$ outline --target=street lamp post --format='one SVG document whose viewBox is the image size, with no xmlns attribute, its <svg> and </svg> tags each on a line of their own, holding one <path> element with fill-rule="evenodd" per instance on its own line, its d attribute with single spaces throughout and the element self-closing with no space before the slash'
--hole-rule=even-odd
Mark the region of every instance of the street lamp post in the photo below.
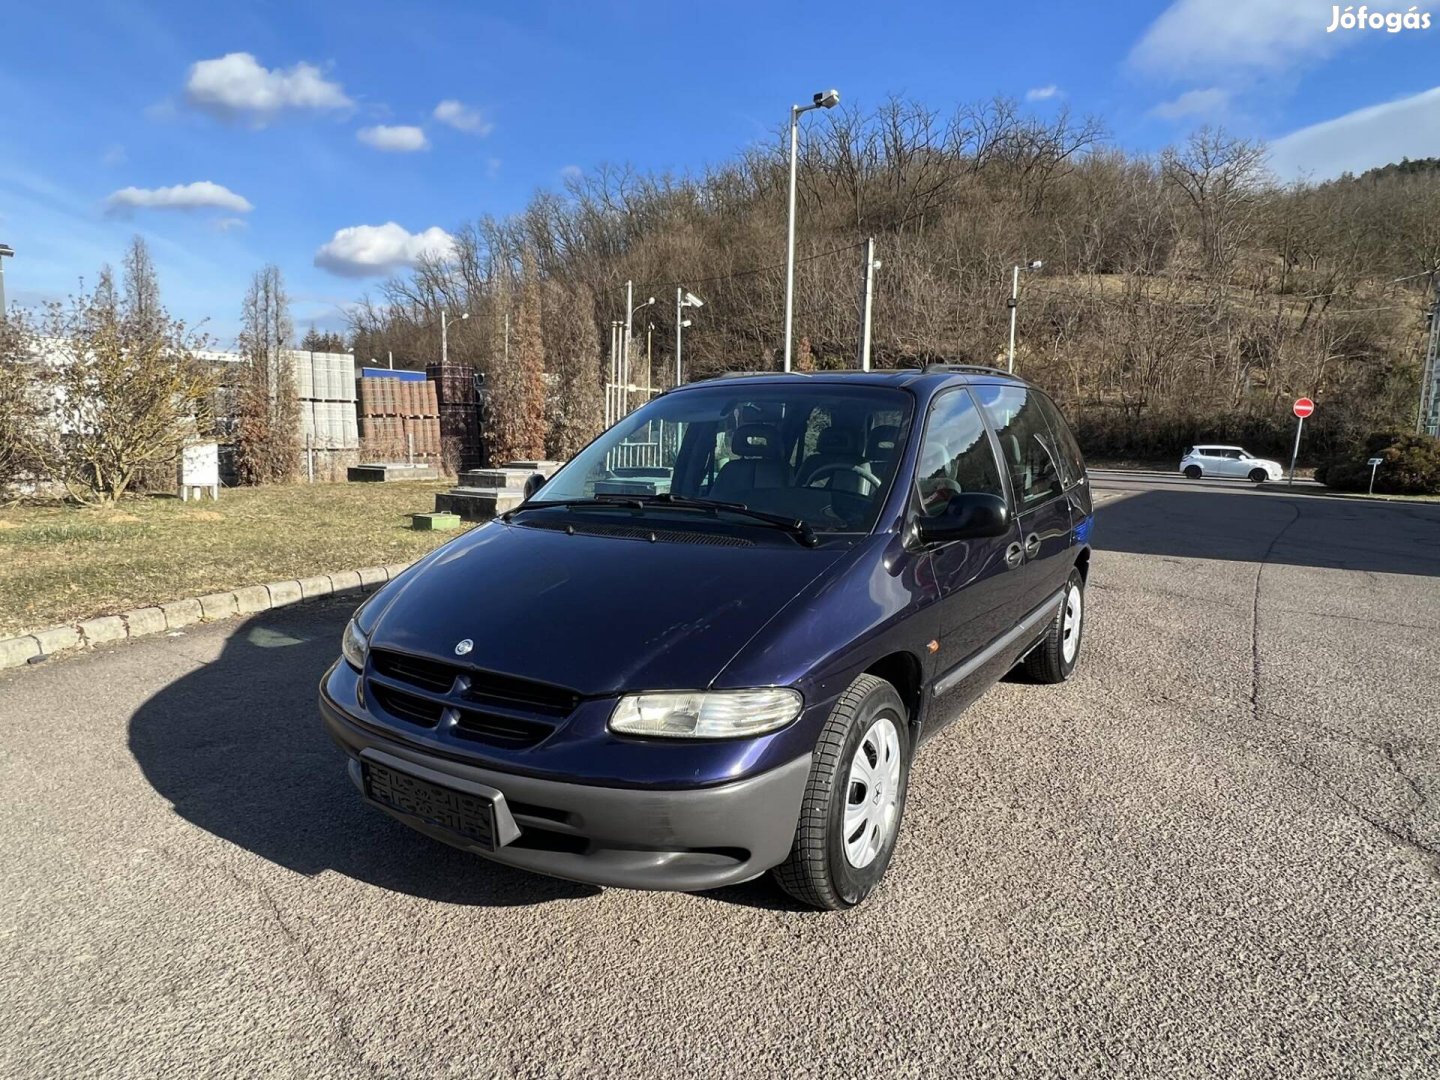
<svg viewBox="0 0 1440 1080">
<path fill-rule="evenodd" d="M 799 115 L 817 108 L 833 108 L 841 99 L 837 89 L 814 93 L 811 105 L 792 105 L 790 119 L 790 155 L 787 234 L 786 282 L 784 328 L 784 371 L 790 372 L 792 364 L 793 303 L 795 248 L 795 213 L 796 203 Z"/>
<path fill-rule="evenodd" d="M 1016 317 L 1018 302 L 1018 287 L 1019 275 L 1022 270 L 1037 271 L 1041 269 L 1043 265 L 1042 260 L 1034 260 L 1023 266 L 1018 264 L 1013 267 L 1012 284 L 1012 295 L 1008 303 L 1010 314 L 1008 369 L 1010 373 L 1014 373 L 1016 321 Z"/>
<path fill-rule="evenodd" d="M 626 316 L 623 335 L 621 364 L 622 368 L 621 379 L 624 404 L 622 415 L 628 411 L 628 396 L 631 382 L 630 359 L 633 322 L 633 317 L 636 312 L 655 303 L 655 297 L 650 297 L 641 304 L 633 306 L 633 282 L 626 281 L 626 300 L 625 304 Z"/>
<path fill-rule="evenodd" d="M 442 308 L 441 313 L 442 337 L 442 365 L 448 365 L 448 314 L 446 310 Z M 460 317 L 461 322 L 471 317 L 469 312 L 463 312 Z"/>
<path fill-rule="evenodd" d="M 683 319 L 683 308 L 701 308 L 704 304 L 703 300 L 680 287 L 676 288 L 675 337 L 675 387 L 681 385 L 682 377 L 681 357 L 682 353 L 682 333 L 684 326 L 689 325 L 689 320 Z"/>
<path fill-rule="evenodd" d="M 6 316 L 6 308 L 4 284 L 4 258 L 13 257 L 15 253 L 12 247 L 7 244 L 0 244 L 0 320 L 4 320 Z"/>
</svg>

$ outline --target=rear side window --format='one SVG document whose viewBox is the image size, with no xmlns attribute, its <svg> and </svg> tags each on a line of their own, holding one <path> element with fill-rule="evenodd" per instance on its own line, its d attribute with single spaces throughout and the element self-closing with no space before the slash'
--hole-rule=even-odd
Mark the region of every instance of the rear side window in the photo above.
<svg viewBox="0 0 1440 1080">
<path fill-rule="evenodd" d="M 1083 457 L 1073 433 L 1063 416 L 1047 395 L 1032 392 L 1051 428 L 1054 436 L 1052 447 L 1058 451 L 1057 455 L 1062 473 L 1066 474 L 1063 479 L 1067 487 L 1079 482 L 1084 475 Z"/>
<path fill-rule="evenodd" d="M 1023 387 L 984 385 L 974 388 L 995 430 L 1021 509 L 1037 505 L 1049 498 L 1062 494 L 1064 486 L 1060 475 L 1054 437 L 1040 405 L 1042 396 Z"/>
<path fill-rule="evenodd" d="M 934 514 L 942 511 L 952 495 L 964 492 L 984 492 L 1004 498 L 1004 491 L 996 459 L 979 411 L 970 395 L 963 388 L 941 394 L 931 409 L 920 451 L 916 475 L 916 487 L 925 513 Z"/>
</svg>

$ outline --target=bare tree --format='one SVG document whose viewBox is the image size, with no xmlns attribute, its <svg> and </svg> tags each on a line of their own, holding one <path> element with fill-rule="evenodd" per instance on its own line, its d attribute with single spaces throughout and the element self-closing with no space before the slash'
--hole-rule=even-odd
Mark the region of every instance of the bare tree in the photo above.
<svg viewBox="0 0 1440 1080">
<path fill-rule="evenodd" d="M 208 409 L 216 380 L 194 355 L 208 343 L 165 312 L 144 244 L 136 241 L 127 256 L 124 293 L 117 299 L 110 274 L 104 271 L 95 292 L 48 306 L 45 322 L 45 347 L 52 353 L 38 374 L 50 402 L 36 440 L 41 466 L 79 501 L 112 503 L 126 494 L 143 469 L 173 464 L 188 439 L 209 427 Z"/>
<path fill-rule="evenodd" d="M 566 460 L 583 448 L 603 428 L 603 403 L 602 366 L 593 295 L 584 283 L 567 287 L 554 279 L 544 284 L 542 317 L 544 329 L 545 359 L 556 382 L 550 396 L 549 455 L 556 459 Z"/>
<path fill-rule="evenodd" d="M 269 265 L 254 274 L 242 308 L 242 327 L 239 344 L 243 358 L 236 399 L 236 466 L 241 482 L 254 484 L 292 480 L 298 473 L 300 456 L 299 403 L 290 351 L 294 333 L 283 278 L 277 266 Z"/>
<path fill-rule="evenodd" d="M 500 462 L 542 458 L 546 448 L 545 391 L 545 352 L 541 320 L 541 285 L 533 254 L 527 251 L 523 256 L 517 306 L 510 330 L 510 362 L 494 365 L 491 382 L 490 423 L 487 431 L 491 460 Z"/>
</svg>

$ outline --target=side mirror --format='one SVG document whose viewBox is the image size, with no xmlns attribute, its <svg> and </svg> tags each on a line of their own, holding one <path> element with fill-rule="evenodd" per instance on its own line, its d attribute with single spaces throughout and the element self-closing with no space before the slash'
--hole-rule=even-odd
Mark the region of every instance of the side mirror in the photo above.
<svg viewBox="0 0 1440 1080">
<path fill-rule="evenodd" d="M 538 472 L 534 472 L 531 476 L 527 478 L 524 484 L 524 499 L 527 501 L 534 497 L 540 490 L 546 482 L 544 475 Z"/>
<path fill-rule="evenodd" d="M 917 529 L 920 540 L 928 544 L 1000 536 L 1007 532 L 1010 526 L 1009 508 L 1005 500 L 996 495 L 980 492 L 967 492 L 954 495 L 939 514 L 918 518 Z"/>
</svg>

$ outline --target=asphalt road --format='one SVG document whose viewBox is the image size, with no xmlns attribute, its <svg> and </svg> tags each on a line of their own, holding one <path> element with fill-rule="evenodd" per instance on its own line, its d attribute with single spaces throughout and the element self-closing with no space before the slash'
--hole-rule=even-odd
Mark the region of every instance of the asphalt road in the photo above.
<svg viewBox="0 0 1440 1080">
<path fill-rule="evenodd" d="M 1082 670 L 1062 689 L 1002 682 L 918 759 L 899 851 L 886 884 L 861 910 L 839 916 L 796 910 L 764 881 L 700 896 L 598 890 L 504 870 L 425 840 L 359 803 L 314 716 L 314 683 L 336 651 L 346 607 L 324 602 L 114 647 L 0 676 L 0 1074 L 9 1077 L 165 1076 L 424 1077 L 579 1075 L 1440 1076 L 1440 506 L 1375 504 L 1163 479 L 1096 483 L 1102 495 Z"/>
</svg>

